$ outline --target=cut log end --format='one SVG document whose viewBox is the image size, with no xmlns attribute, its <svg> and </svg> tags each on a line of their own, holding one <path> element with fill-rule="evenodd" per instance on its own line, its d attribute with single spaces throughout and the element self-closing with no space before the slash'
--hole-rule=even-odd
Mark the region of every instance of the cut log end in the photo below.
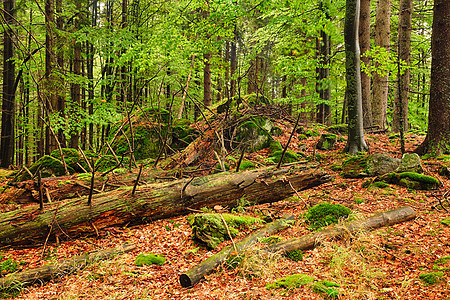
<svg viewBox="0 0 450 300">
<path fill-rule="evenodd" d="M 181 286 L 186 288 L 191 287 L 192 287 L 192 283 L 191 280 L 188 275 L 184 274 L 181 274 L 179 279 L 180 281 Z"/>
</svg>

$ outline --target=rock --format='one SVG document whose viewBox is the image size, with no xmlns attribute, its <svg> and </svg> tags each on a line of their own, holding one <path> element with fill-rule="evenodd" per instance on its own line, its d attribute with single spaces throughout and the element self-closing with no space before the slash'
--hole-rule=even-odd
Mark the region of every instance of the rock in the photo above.
<svg viewBox="0 0 450 300">
<path fill-rule="evenodd" d="M 248 146 L 248 150 L 253 152 L 258 151 L 268 146 L 272 139 L 269 133 L 272 130 L 273 126 L 272 122 L 267 118 L 263 117 L 252 117 L 238 126 L 236 137 L 237 137 L 237 141 L 246 143 Z"/>
<path fill-rule="evenodd" d="M 440 184 L 438 180 L 431 176 L 423 175 L 418 173 L 410 172 L 397 173 L 393 172 L 394 173 L 389 173 L 384 175 L 380 177 L 380 180 L 387 183 L 391 183 L 403 186 L 409 189 L 424 190 L 430 190 L 437 189 Z"/>
<path fill-rule="evenodd" d="M 399 166 L 402 160 L 395 158 L 391 157 L 385 154 L 378 153 L 370 155 L 367 161 L 366 170 L 369 176 L 374 176 L 386 174 L 395 171 Z"/>
<path fill-rule="evenodd" d="M 322 134 L 316 146 L 317 149 L 324 150 L 331 150 L 334 148 L 335 144 L 337 141 L 337 136 L 334 134 Z"/>
<path fill-rule="evenodd" d="M 346 124 L 341 124 L 337 125 L 333 125 L 326 128 L 327 131 L 331 133 L 345 135 L 347 135 L 348 131 L 348 125 Z"/>
<path fill-rule="evenodd" d="M 419 173 L 423 173 L 423 169 L 422 167 L 420 158 L 418 154 L 414 153 L 407 153 L 403 155 L 400 166 L 395 170 L 396 173 L 409 172 Z"/>
</svg>

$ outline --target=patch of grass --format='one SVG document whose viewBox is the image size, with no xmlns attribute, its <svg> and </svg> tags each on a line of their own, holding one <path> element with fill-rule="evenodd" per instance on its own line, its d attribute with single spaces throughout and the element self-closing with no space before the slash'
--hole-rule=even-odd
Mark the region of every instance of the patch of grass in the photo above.
<svg viewBox="0 0 450 300">
<path fill-rule="evenodd" d="M 333 299 L 337 299 L 339 296 L 339 291 L 334 287 L 340 287 L 340 285 L 336 283 L 329 281 L 318 281 L 313 284 L 312 287 L 313 292 L 323 295 L 326 298 Z"/>
<path fill-rule="evenodd" d="M 347 218 L 352 211 L 348 208 L 342 205 L 338 204 L 331 204 L 327 202 L 322 202 L 309 209 L 304 216 L 305 221 L 306 221 L 314 231 L 322 227 L 329 226 L 327 225 L 338 223 L 339 220 L 343 218 Z"/>
<path fill-rule="evenodd" d="M 436 284 L 443 281 L 444 279 L 444 273 L 441 271 L 437 271 L 439 272 L 434 272 L 424 273 L 419 275 L 419 279 L 426 285 L 431 285 Z"/>
<path fill-rule="evenodd" d="M 162 265 L 165 263 L 166 259 L 164 256 L 151 253 L 147 255 L 143 254 L 139 254 L 136 259 L 135 261 L 135 265 L 139 267 L 143 266 L 144 265 L 151 265 L 153 264 Z"/>
<path fill-rule="evenodd" d="M 226 264 L 227 268 L 235 269 L 238 275 L 242 276 L 246 278 L 268 278 L 272 279 L 276 273 L 277 266 L 281 257 L 276 253 L 268 253 L 258 248 L 252 248 L 238 254 L 234 251 L 232 254 L 227 260 Z"/>
<path fill-rule="evenodd" d="M 18 268 L 18 263 L 14 259 L 8 258 L 0 263 L 0 275 L 2 275 L 15 272 Z M 0 257 L 0 261 L 2 258 L 3 257 Z"/>
</svg>

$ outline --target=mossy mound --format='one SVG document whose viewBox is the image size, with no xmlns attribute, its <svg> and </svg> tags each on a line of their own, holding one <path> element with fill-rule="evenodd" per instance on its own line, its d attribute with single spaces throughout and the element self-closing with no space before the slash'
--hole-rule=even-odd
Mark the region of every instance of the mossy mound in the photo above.
<svg viewBox="0 0 450 300">
<path fill-rule="evenodd" d="M 254 164 L 253 162 L 244 160 L 244 161 L 241 162 L 239 169 L 242 170 L 247 170 L 256 168 L 255 162 Z"/>
<path fill-rule="evenodd" d="M 405 153 L 402 157 L 401 163 L 399 167 L 395 170 L 396 173 L 409 172 L 419 173 L 423 173 L 423 170 L 420 158 L 418 154 L 414 153 Z"/>
<path fill-rule="evenodd" d="M 246 144 L 249 152 L 255 152 L 267 147 L 268 147 L 272 139 L 269 133 L 273 127 L 272 122 L 268 118 L 262 117 L 252 117 L 237 126 L 236 140 L 240 143 Z"/>
<path fill-rule="evenodd" d="M 439 283 L 443 281 L 444 279 L 444 273 L 441 271 L 437 271 L 439 272 L 433 272 L 421 274 L 419 275 L 419 279 L 420 279 L 427 285 L 431 285 Z"/>
<path fill-rule="evenodd" d="M 316 145 L 316 148 L 322 150 L 332 150 L 334 147 L 337 141 L 337 136 L 334 134 L 329 133 L 327 134 L 322 134 L 321 137 Z"/>
<path fill-rule="evenodd" d="M 45 155 L 37 161 L 31 165 L 29 169 L 31 173 L 36 174 L 37 170 L 39 169 L 43 178 L 48 177 L 57 176 L 61 176 L 65 175 L 65 169 L 63 164 L 61 160 L 57 159 L 49 155 Z M 21 175 L 18 179 L 20 181 L 32 179 L 31 178 L 27 171 Z M 76 171 L 68 165 L 67 166 L 68 172 L 72 174 Z"/>
<path fill-rule="evenodd" d="M 340 219 L 346 218 L 353 212 L 348 208 L 339 204 L 331 204 L 327 202 L 323 202 L 314 206 L 307 211 L 304 216 L 305 221 L 309 224 L 311 229 L 315 230 L 329 225 L 338 223 Z"/>
<path fill-rule="evenodd" d="M 381 175 L 392 172 L 397 169 L 400 164 L 401 160 L 384 154 L 380 154 L 376 154 L 366 155 L 359 155 L 353 156 L 343 162 L 342 166 L 343 172 L 343 176 L 347 178 L 359 178 L 368 176 L 372 176 Z"/>
<path fill-rule="evenodd" d="M 331 299 L 337 299 L 339 296 L 339 291 L 334 287 L 340 287 L 340 285 L 336 283 L 329 281 L 317 281 L 319 282 L 315 282 L 312 286 L 312 291 L 318 294 L 320 294 L 326 298 Z"/>
<path fill-rule="evenodd" d="M 356 155 L 358 156 L 353 156 L 349 158 L 342 163 L 342 175 L 346 178 L 358 178 L 368 176 L 367 171 L 367 166 L 368 156 L 364 155 Z"/>
<path fill-rule="evenodd" d="M 282 288 L 291 290 L 305 285 L 312 284 L 315 280 L 314 278 L 308 275 L 302 274 L 294 274 L 281 278 L 277 279 L 274 283 L 271 283 L 266 285 L 266 289 L 277 289 Z"/>
<path fill-rule="evenodd" d="M 82 159 L 81 155 L 80 154 L 77 149 L 69 148 L 62 148 L 63 155 L 65 160 L 66 164 L 78 172 L 81 171 L 78 165 L 77 165 Z M 61 161 L 61 153 L 59 149 L 54 149 L 49 155 Z"/>
<path fill-rule="evenodd" d="M 286 257 L 293 261 L 302 261 L 303 259 L 303 252 L 300 250 L 291 250 L 293 251 L 289 251 L 286 255 Z"/>
<path fill-rule="evenodd" d="M 140 267 L 144 265 L 154 265 L 152 264 L 162 265 L 165 263 L 166 259 L 165 257 L 161 255 L 158 255 L 151 253 L 147 255 L 143 254 L 139 254 L 136 259 L 135 261 L 135 265 Z"/>
<path fill-rule="evenodd" d="M 348 133 L 348 124 L 340 124 L 336 125 L 333 125 L 326 128 L 326 132 L 327 131 L 331 133 L 343 135 L 347 135 Z"/>
<path fill-rule="evenodd" d="M 206 244 L 207 248 L 214 249 L 222 242 L 230 238 L 227 230 L 223 222 L 221 215 L 219 214 L 205 213 L 207 214 L 195 214 L 188 216 L 188 221 L 191 225 L 193 238 Z M 247 216 L 239 216 L 231 214 L 222 214 L 223 218 L 227 224 L 232 237 L 235 237 L 239 233 L 238 229 L 242 226 L 247 227 L 254 224 L 262 224 L 265 222 L 258 218 Z"/>
<path fill-rule="evenodd" d="M 299 158 L 297 154 L 291 150 L 289 149 L 288 148 L 284 155 L 282 163 L 290 163 L 294 162 L 299 161 Z M 280 161 L 282 153 L 282 151 L 276 151 L 272 153 L 271 153 L 268 158 L 267 161 L 268 163 L 272 163 L 276 164 Z"/>
<path fill-rule="evenodd" d="M 431 190 L 439 188 L 440 183 L 437 179 L 431 176 L 419 174 L 418 173 L 410 172 L 396 173 L 392 173 L 386 174 L 380 177 L 380 180 L 385 182 L 403 186 L 409 189 L 424 190 Z"/>
<path fill-rule="evenodd" d="M 262 243 L 266 244 L 271 245 L 281 242 L 283 239 L 282 237 L 274 235 L 267 237 L 262 239 L 261 242 Z"/>
<path fill-rule="evenodd" d="M 282 151 L 283 147 L 282 148 L 281 142 L 275 140 L 271 140 L 269 144 L 269 152 L 272 153 L 279 151 Z"/>
<path fill-rule="evenodd" d="M 282 135 L 283 132 L 281 128 L 277 126 L 274 126 L 271 131 L 271 135 L 274 136 L 278 137 Z"/>
</svg>

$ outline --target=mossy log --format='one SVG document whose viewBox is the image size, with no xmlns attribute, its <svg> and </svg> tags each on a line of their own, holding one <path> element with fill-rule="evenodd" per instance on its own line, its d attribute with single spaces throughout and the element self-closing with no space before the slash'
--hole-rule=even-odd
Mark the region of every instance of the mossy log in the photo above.
<svg viewBox="0 0 450 300">
<path fill-rule="evenodd" d="M 201 263 L 188 270 L 188 271 L 180 275 L 180 284 L 184 287 L 190 287 L 196 284 L 206 275 L 210 274 L 217 267 L 226 260 L 233 251 L 235 251 L 233 244 L 224 248 L 219 252 L 213 255 Z M 287 227 L 290 220 L 295 220 L 293 214 L 286 217 L 268 224 L 262 228 L 249 235 L 241 241 L 235 244 L 236 251 L 240 252 L 252 246 L 265 237 L 273 234 Z"/>
<path fill-rule="evenodd" d="M 281 252 L 286 254 L 294 250 L 305 250 L 312 249 L 321 243 L 321 241 L 340 238 L 362 231 L 374 230 L 381 227 L 388 226 L 410 220 L 416 218 L 416 212 L 410 207 L 406 206 L 393 210 L 379 213 L 364 220 L 357 220 L 346 223 L 341 226 L 334 226 L 321 231 L 315 232 L 301 237 L 278 243 L 267 248 L 268 251 L 273 252 Z"/>
<path fill-rule="evenodd" d="M 15 245 L 37 245 L 43 243 L 48 234 L 50 238 L 63 233 L 72 236 L 93 234 L 104 228 L 115 225 L 134 224 L 149 222 L 156 219 L 167 218 L 189 213 L 191 209 L 199 209 L 203 207 L 213 207 L 217 205 L 235 207 L 244 195 L 246 200 L 255 204 L 274 202 L 290 197 L 294 192 L 290 184 L 298 191 L 319 185 L 330 180 L 329 176 L 317 169 L 317 165 L 305 163 L 277 169 L 273 167 L 235 173 L 220 173 L 202 177 L 177 180 L 166 183 L 158 183 L 138 187 L 134 195 L 132 195 L 132 187 L 125 187 L 109 192 L 94 195 L 91 206 L 87 205 L 87 196 L 45 205 L 44 210 L 40 211 L 38 205 L 22 209 L 0 214 L 0 246 Z"/>
<path fill-rule="evenodd" d="M 137 247 L 132 243 L 104 250 L 94 251 L 96 252 L 87 253 L 54 263 L 50 263 L 46 265 L 32 269 L 10 274 L 0 279 L 0 290 L 6 290 L 15 287 L 22 288 L 25 286 L 31 285 L 37 282 L 48 281 L 52 279 L 64 276 L 76 272 L 97 261 L 109 259 L 117 255 L 133 251 Z"/>
</svg>

